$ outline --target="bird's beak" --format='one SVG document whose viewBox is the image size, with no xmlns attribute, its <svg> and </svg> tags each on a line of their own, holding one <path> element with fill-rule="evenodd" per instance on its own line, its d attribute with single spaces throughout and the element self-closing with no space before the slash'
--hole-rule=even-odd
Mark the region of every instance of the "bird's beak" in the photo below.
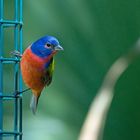
<svg viewBox="0 0 140 140">
<path fill-rule="evenodd" d="M 56 45 L 54 49 L 57 51 L 64 50 L 63 47 L 62 47 L 59 45 L 57 45 L 57 47 Z"/>
</svg>

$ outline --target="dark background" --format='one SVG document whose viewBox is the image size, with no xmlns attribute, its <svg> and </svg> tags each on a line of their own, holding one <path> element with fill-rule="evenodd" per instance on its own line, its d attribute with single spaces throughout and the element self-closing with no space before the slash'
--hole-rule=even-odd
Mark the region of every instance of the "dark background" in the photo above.
<svg viewBox="0 0 140 140">
<path fill-rule="evenodd" d="M 140 33 L 139 27 L 140 25 L 140 0 L 129 0 L 125 1 L 119 0 L 52 0 L 23 0 L 23 20 L 24 24 L 23 29 L 23 46 L 25 50 L 32 42 L 45 35 L 52 35 L 58 38 L 64 49 L 64 51 L 57 54 L 55 58 L 55 70 L 52 84 L 44 90 L 40 98 L 37 113 L 34 117 L 31 112 L 29 106 L 31 92 L 24 93 L 23 98 L 23 140 L 28 140 L 32 139 L 37 140 L 77 140 L 80 130 L 89 107 L 98 90 L 100 87 L 106 73 L 115 60 L 133 46 L 139 37 Z M 121 77 L 117 83 L 115 90 L 115 95 L 107 119 L 103 140 L 140 140 L 140 112 L 139 108 L 140 104 L 140 80 L 139 76 L 140 66 L 140 58 L 139 58 L 133 62 L 133 63 Z M 13 79 L 12 76 L 13 69 L 6 65 L 5 68 L 5 91 L 11 91 L 13 84 L 11 84 Z M 12 19 L 14 15 L 13 12 L 14 0 L 5 0 L 5 14 L 6 19 Z M 6 46 L 5 53 L 8 54 L 12 50 L 13 40 L 12 35 L 13 31 L 9 29 L 6 34 L 5 42 Z M 11 128 L 12 116 L 12 112 L 10 108 L 11 103 L 5 105 L 5 127 Z M 7 80 L 9 81 L 7 85 Z"/>
</svg>

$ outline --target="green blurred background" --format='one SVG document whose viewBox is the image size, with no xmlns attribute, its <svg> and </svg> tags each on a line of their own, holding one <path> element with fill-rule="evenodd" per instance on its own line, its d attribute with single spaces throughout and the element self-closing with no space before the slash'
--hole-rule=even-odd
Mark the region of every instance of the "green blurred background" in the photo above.
<svg viewBox="0 0 140 140">
<path fill-rule="evenodd" d="M 24 93 L 23 98 L 23 140 L 28 140 L 32 139 L 37 140 L 77 140 L 80 130 L 89 107 L 98 90 L 100 87 L 106 73 L 113 62 L 135 44 L 140 35 L 140 0 L 128 0 L 126 1 L 118 0 L 42 0 L 23 0 L 23 20 L 24 24 L 23 29 L 23 46 L 25 50 L 32 42 L 44 35 L 52 35 L 57 37 L 65 50 L 64 52 L 60 52 L 55 58 L 55 70 L 52 84 L 44 90 L 40 98 L 37 113 L 34 117 L 31 112 L 29 106 L 31 92 Z M 140 140 L 140 112 L 139 108 L 140 104 L 140 80 L 138 72 L 140 71 L 140 58 L 139 58 L 133 62 L 133 63 L 121 77 L 118 82 L 115 89 L 115 95 L 108 115 L 106 125 L 105 124 L 104 140 Z M 5 65 L 5 72 L 4 76 L 5 80 L 5 91 L 9 91 L 13 90 L 13 67 Z M 4 127 L 9 129 L 12 125 L 12 109 L 10 109 L 12 102 L 10 103 L 5 103 L 5 122 Z M 11 50 L 13 50 L 13 30 L 9 29 L 6 34 L 5 41 L 6 46 L 5 55 L 8 55 Z M 14 0 L 4 0 L 5 4 L 5 14 L 6 19 L 12 19 L 14 15 L 13 9 L 14 5 Z M 7 85 L 7 80 L 9 81 Z"/>
</svg>

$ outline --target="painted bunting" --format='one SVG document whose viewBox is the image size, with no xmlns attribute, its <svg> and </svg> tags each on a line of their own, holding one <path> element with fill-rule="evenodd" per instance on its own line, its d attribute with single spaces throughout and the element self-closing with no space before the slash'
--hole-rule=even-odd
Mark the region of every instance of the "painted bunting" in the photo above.
<svg viewBox="0 0 140 140">
<path fill-rule="evenodd" d="M 52 77 L 54 69 L 54 59 L 53 57 L 58 51 L 63 50 L 58 41 L 55 37 L 51 36 L 44 36 L 33 43 L 25 50 L 22 56 L 20 65 L 21 67 L 21 69 L 23 80 L 27 86 L 31 89 L 33 94 L 32 97 L 30 104 L 30 107 L 33 113 L 34 115 L 36 111 L 39 98 L 44 87 L 50 85 L 51 81 L 52 81 Z"/>
</svg>

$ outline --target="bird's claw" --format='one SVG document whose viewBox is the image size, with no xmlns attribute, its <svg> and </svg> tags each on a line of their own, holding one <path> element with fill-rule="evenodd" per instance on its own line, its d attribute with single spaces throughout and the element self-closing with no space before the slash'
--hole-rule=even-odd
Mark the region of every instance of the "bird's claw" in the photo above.
<svg viewBox="0 0 140 140">
<path fill-rule="evenodd" d="M 20 58 L 22 57 L 22 55 L 19 51 L 15 50 L 10 53 L 13 57 L 14 56 Z"/>
</svg>

